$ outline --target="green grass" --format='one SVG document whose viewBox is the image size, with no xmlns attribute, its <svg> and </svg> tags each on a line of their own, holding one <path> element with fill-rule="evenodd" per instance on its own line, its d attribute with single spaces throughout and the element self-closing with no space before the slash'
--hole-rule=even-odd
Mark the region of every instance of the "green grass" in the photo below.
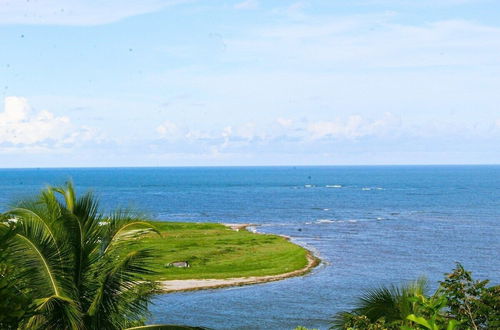
<svg viewBox="0 0 500 330">
<path fill-rule="evenodd" d="M 154 269 L 157 273 L 149 278 L 155 280 L 190 279 L 202 279 L 207 278 L 220 279 L 236 277 L 275 275 L 285 273 L 303 268 L 307 265 L 307 251 L 303 248 L 292 243 L 280 236 L 255 234 L 245 230 L 235 231 L 220 224 L 208 223 L 194 223 L 154 222 L 156 228 L 160 230 L 162 238 L 157 235 L 146 237 L 137 241 L 134 247 L 147 248 L 153 249 L 158 258 Z M 168 268 L 164 265 L 176 261 L 189 261 L 191 268 Z"/>
</svg>

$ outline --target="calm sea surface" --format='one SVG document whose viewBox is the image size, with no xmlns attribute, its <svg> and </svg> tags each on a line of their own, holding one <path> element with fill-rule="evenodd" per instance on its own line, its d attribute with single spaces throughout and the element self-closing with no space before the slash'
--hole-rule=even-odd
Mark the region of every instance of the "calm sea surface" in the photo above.
<svg viewBox="0 0 500 330">
<path fill-rule="evenodd" d="M 298 325 L 325 329 L 331 314 L 352 306 L 353 298 L 365 289 L 384 284 L 399 283 L 425 274 L 434 286 L 444 273 L 453 269 L 455 261 L 460 261 L 479 278 L 489 278 L 495 283 L 500 283 L 500 166 L 376 166 L 370 167 L 280 167 L 180 168 L 40 169 L 0 169 L 0 211 L 5 211 L 14 200 L 37 192 L 47 184 L 61 184 L 71 177 L 80 191 L 92 190 L 98 194 L 104 207 L 133 206 L 147 211 L 159 220 L 210 222 L 255 223 L 257 231 L 289 235 L 296 242 L 313 250 L 325 262 L 308 276 L 261 285 L 158 296 L 152 309 L 152 322 L 202 325 L 217 329 L 292 329 Z"/>
</svg>

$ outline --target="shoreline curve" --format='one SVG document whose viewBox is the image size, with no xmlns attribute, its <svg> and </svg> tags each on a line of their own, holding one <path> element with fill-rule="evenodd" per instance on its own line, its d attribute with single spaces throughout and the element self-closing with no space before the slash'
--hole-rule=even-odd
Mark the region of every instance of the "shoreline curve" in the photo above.
<svg viewBox="0 0 500 330">
<path fill-rule="evenodd" d="M 321 260 L 317 257 L 309 250 L 301 246 L 303 248 L 307 251 L 307 265 L 303 268 L 286 273 L 274 275 L 258 276 L 244 277 L 221 279 L 198 279 L 176 280 L 170 280 L 158 281 L 160 288 L 159 293 L 167 293 L 193 291 L 209 289 L 216 289 L 220 288 L 241 286 L 271 282 L 304 275 L 310 272 L 314 268 L 320 264 Z M 234 230 L 247 229 L 245 228 L 251 225 L 247 224 L 235 225 L 231 224 L 224 224 Z M 282 236 L 288 239 L 288 237 Z"/>
</svg>

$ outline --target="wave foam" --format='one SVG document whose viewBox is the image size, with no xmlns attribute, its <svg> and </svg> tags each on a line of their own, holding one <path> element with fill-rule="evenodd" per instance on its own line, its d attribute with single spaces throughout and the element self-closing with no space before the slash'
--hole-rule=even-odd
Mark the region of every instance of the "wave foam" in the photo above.
<svg viewBox="0 0 500 330">
<path fill-rule="evenodd" d="M 317 223 L 333 223 L 337 222 L 337 221 L 329 219 L 320 219 L 315 222 Z"/>
<path fill-rule="evenodd" d="M 248 226 L 246 229 L 251 232 L 253 233 L 257 233 L 257 228 L 254 226 Z"/>
<path fill-rule="evenodd" d="M 316 224 L 320 224 L 335 223 L 345 223 L 347 222 L 352 223 L 356 223 L 359 221 L 354 219 L 348 220 L 340 220 L 324 219 L 320 219 L 315 221 Z"/>
<path fill-rule="evenodd" d="M 380 187 L 364 187 L 360 190 L 366 191 L 375 190 L 384 190 L 384 188 Z"/>
</svg>

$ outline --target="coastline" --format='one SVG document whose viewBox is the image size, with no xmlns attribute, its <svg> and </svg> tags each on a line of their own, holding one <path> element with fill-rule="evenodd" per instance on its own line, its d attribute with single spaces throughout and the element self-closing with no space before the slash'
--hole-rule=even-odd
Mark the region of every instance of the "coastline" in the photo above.
<svg viewBox="0 0 500 330">
<path fill-rule="evenodd" d="M 274 275 L 243 277 L 223 279 L 198 279 L 176 280 L 171 280 L 157 281 L 160 285 L 160 293 L 167 293 L 193 291 L 208 289 L 213 289 L 249 285 L 271 282 L 304 275 L 310 272 L 314 268 L 320 264 L 321 260 L 317 257 L 309 250 L 306 249 L 307 253 L 307 265 L 303 268 L 286 273 Z M 237 231 L 242 230 L 246 230 L 248 226 L 254 226 L 251 224 L 223 224 L 226 226 Z M 282 236 L 288 239 L 290 237 Z"/>
</svg>

